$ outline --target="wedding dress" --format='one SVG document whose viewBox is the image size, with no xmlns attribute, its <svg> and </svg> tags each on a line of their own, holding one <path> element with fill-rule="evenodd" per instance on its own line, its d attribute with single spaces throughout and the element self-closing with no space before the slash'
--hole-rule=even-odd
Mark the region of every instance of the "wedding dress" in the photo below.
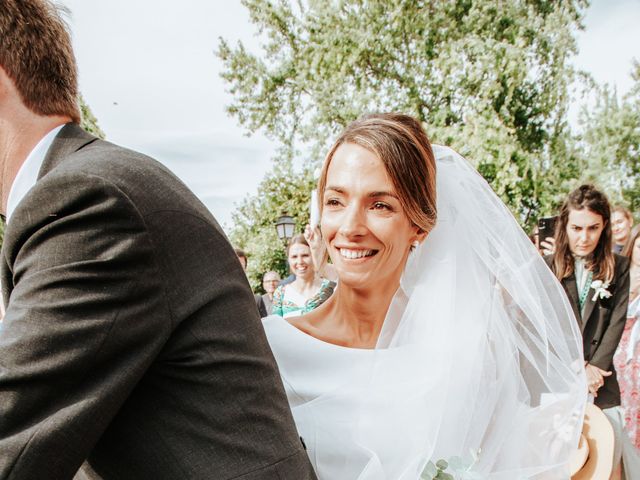
<svg viewBox="0 0 640 480">
<path fill-rule="evenodd" d="M 399 288 L 391 304 L 376 349 L 364 350 L 328 344 L 305 333 L 275 315 L 263 322 L 285 386 L 296 424 L 320 480 L 414 480 L 433 477 L 437 460 L 447 460 L 446 472 L 458 479 L 567 479 L 569 453 L 577 446 L 586 398 L 581 336 L 564 291 L 506 207 L 477 172 L 458 153 L 446 147 L 433 146 L 437 164 L 438 222 L 423 244 L 410 254 Z"/>
</svg>

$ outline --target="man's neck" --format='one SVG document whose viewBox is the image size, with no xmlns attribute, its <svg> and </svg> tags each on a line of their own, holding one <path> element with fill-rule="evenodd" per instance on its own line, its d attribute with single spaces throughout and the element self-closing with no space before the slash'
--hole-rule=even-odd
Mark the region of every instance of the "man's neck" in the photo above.
<svg viewBox="0 0 640 480">
<path fill-rule="evenodd" d="M 1 179 L 0 183 L 1 193 L 1 213 L 6 213 L 8 197 L 12 186 L 20 168 L 30 153 L 44 136 L 56 127 L 72 121 L 69 117 L 61 116 L 41 116 L 33 114 L 29 118 L 10 120 L 0 119 L 0 151 Z"/>
</svg>

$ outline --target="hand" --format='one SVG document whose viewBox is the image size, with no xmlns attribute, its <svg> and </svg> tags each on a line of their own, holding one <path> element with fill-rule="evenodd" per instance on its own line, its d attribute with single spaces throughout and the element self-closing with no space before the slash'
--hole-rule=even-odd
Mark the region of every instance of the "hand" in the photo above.
<svg viewBox="0 0 640 480">
<path fill-rule="evenodd" d="M 597 397 L 597 391 L 601 388 L 604 383 L 604 377 L 612 376 L 612 372 L 603 370 L 593 365 L 587 363 L 585 367 L 588 387 L 590 393 Z"/>
<path fill-rule="evenodd" d="M 303 234 L 306 240 L 309 245 L 316 270 L 320 269 L 322 265 L 326 250 L 325 251 L 325 247 L 319 227 L 312 229 L 309 224 L 307 224 Z"/>
<path fill-rule="evenodd" d="M 555 238 L 551 237 L 547 237 L 542 241 L 540 243 L 540 249 L 544 255 L 549 255 L 554 253 L 555 251 Z"/>
<path fill-rule="evenodd" d="M 338 278 L 337 273 L 333 265 L 328 264 L 328 253 L 319 227 L 312 228 L 307 224 L 303 234 L 309 245 L 314 266 L 320 277 L 336 282 Z"/>
</svg>

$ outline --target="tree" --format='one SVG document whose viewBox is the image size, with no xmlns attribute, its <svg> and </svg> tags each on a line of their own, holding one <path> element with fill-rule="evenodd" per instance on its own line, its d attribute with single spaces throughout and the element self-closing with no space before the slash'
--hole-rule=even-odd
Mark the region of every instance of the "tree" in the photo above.
<svg viewBox="0 0 640 480">
<path fill-rule="evenodd" d="M 605 190 L 613 202 L 626 204 L 634 211 L 640 209 L 640 64 L 636 60 L 633 64 L 632 77 L 635 85 L 628 94 L 619 99 L 617 93 L 607 85 L 595 87 L 595 105 L 590 108 L 584 107 L 581 113 L 580 123 L 582 131 L 578 141 L 583 157 L 583 179 L 593 182 Z"/>
<path fill-rule="evenodd" d="M 84 100 L 81 94 L 79 97 L 79 102 L 81 110 L 81 125 L 84 130 L 104 140 L 105 135 L 99 126 L 96 118 L 91 110 Z"/>
<path fill-rule="evenodd" d="M 285 214 L 291 215 L 296 220 L 296 231 L 301 232 L 307 222 L 310 203 L 310 194 L 315 182 L 312 170 L 306 167 L 300 172 L 295 170 L 291 161 L 280 161 L 275 164 L 273 170 L 268 173 L 258 188 L 258 194 L 246 198 L 233 214 L 233 218 L 235 227 L 230 236 L 233 244 L 242 248 L 249 254 L 247 274 L 253 289 L 257 291 L 261 288 L 263 273 L 274 269 L 284 277 L 289 274 L 285 254 L 285 245 L 277 238 L 275 223 L 279 216 Z"/>
<path fill-rule="evenodd" d="M 218 54 L 226 66 L 221 76 L 228 82 L 235 101 L 227 109 L 250 132 L 261 130 L 282 144 L 287 158 L 295 157 L 303 146 L 310 163 L 318 163 L 330 140 L 348 123 L 367 111 L 402 111 L 420 118 L 434 141 L 449 144 L 471 160 L 524 225 L 529 224 L 541 213 L 549 213 L 565 192 L 566 180 L 575 175 L 579 167 L 566 121 L 568 86 L 576 76 L 568 60 L 576 51 L 574 32 L 579 25 L 588 1 L 501 0 L 496 2 L 395 0 L 338 0 L 330 1 L 242 0 L 266 42 L 260 55 L 248 52 L 241 42 L 234 46 L 221 39 Z"/>
</svg>

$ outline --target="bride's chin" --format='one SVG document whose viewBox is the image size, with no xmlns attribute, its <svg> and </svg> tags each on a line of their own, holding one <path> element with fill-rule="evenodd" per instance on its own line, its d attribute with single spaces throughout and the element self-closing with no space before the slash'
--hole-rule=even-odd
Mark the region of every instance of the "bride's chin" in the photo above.
<svg viewBox="0 0 640 480">
<path fill-rule="evenodd" d="M 360 272 L 356 273 L 351 271 L 337 271 L 338 281 L 339 284 L 353 288 L 361 289 L 366 287 L 368 283 L 367 280 L 369 276 Z"/>
</svg>

